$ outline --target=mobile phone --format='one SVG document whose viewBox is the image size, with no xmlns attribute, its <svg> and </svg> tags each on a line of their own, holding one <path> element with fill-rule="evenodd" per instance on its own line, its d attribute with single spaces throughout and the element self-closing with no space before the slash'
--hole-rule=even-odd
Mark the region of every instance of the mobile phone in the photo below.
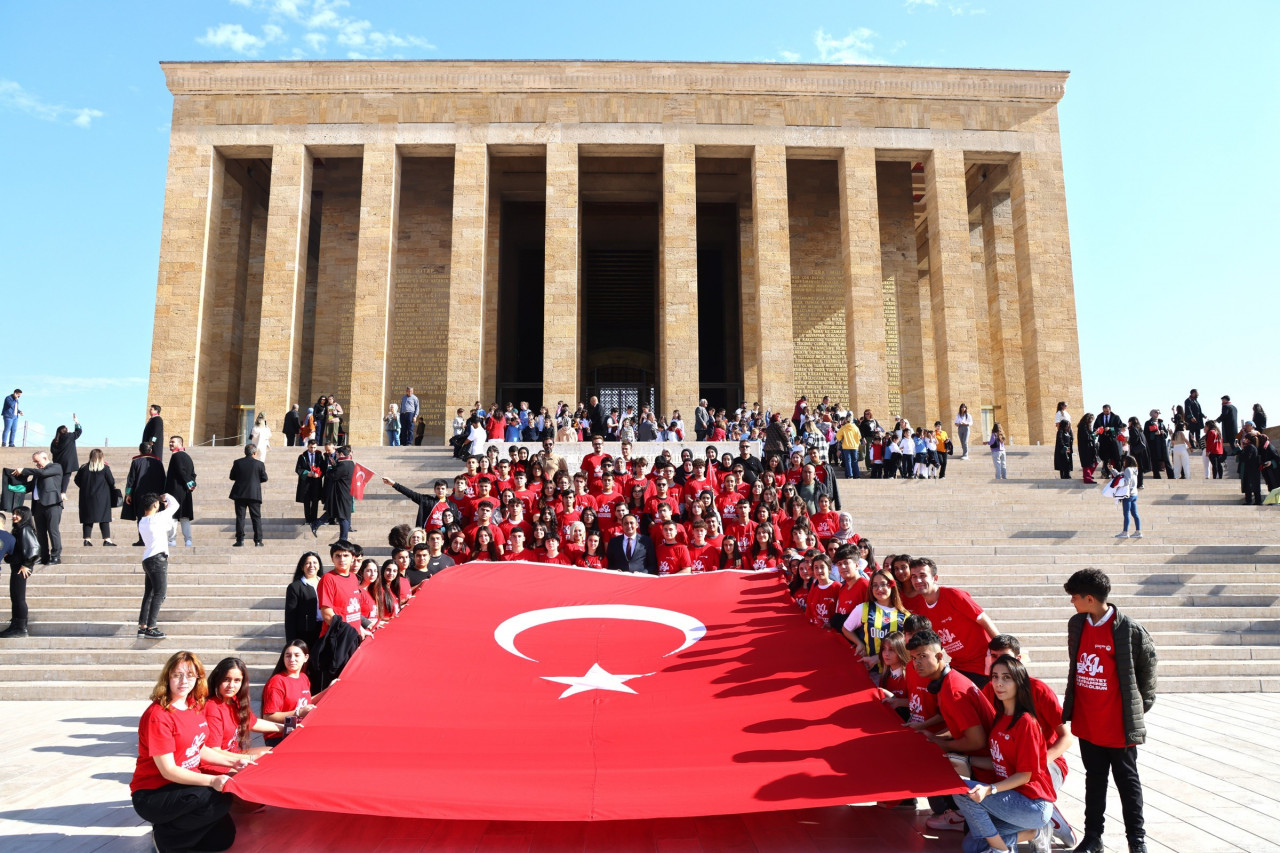
<svg viewBox="0 0 1280 853">
<path fill-rule="evenodd" d="M 297 726 L 299 718 L 296 716 L 291 715 L 286 717 L 284 729 L 284 733 L 286 736 L 294 731 Z"/>
</svg>

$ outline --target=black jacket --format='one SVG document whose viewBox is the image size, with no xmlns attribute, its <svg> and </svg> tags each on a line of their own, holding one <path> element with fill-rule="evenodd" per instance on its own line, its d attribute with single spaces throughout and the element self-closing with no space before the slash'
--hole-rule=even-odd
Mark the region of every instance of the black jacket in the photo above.
<svg viewBox="0 0 1280 853">
<path fill-rule="evenodd" d="M 322 495 L 323 481 L 323 473 L 327 466 L 323 452 L 317 450 L 311 454 L 314 465 L 321 473 L 321 477 L 313 477 L 307 476 L 313 466 L 309 462 L 307 452 L 301 453 L 295 465 L 295 473 L 298 477 L 298 482 L 295 493 L 295 502 L 303 503 L 309 500 L 318 501 Z"/>
<path fill-rule="evenodd" d="M 1224 442 L 1224 450 L 1228 455 L 1233 452 L 1231 448 L 1237 437 L 1239 425 L 1237 409 L 1233 404 L 1224 403 L 1218 421 L 1218 426 Z"/>
<path fill-rule="evenodd" d="M 620 533 L 607 544 L 606 552 L 608 569 L 638 573 L 657 574 L 656 549 L 650 537 L 644 534 L 637 534 L 635 546 L 630 560 L 627 559 L 624 548 L 625 536 Z"/>
<path fill-rule="evenodd" d="M 267 481 L 268 477 L 264 463 L 257 459 L 250 456 L 242 456 L 233 463 L 230 474 L 233 485 L 229 495 L 232 500 L 256 502 L 262 502 L 262 493 L 261 484 Z"/>
<path fill-rule="evenodd" d="M 82 436 L 82 427 L 76 423 L 74 432 L 69 432 L 63 435 L 60 442 L 56 437 L 50 446 L 52 461 L 60 465 L 65 473 L 78 470 L 79 465 L 76 441 Z"/>
<path fill-rule="evenodd" d="M 194 519 L 192 500 L 192 492 L 195 488 L 196 474 L 192 460 L 187 451 L 183 450 L 171 454 L 168 466 L 164 492 L 181 500 L 180 507 L 174 518 L 190 520 Z"/>
<path fill-rule="evenodd" d="M 4 558 L 15 571 L 22 566 L 33 567 L 40 556 L 40 546 L 36 535 L 34 521 L 30 520 L 24 524 L 16 527 L 12 531 L 15 541 L 14 549 Z"/>
<path fill-rule="evenodd" d="M 397 482 L 393 488 L 398 492 L 416 503 L 418 508 L 414 527 L 424 528 L 431 512 L 435 508 L 437 501 L 434 494 L 423 494 L 408 488 Z M 450 498 L 446 498 L 446 505 L 453 510 L 456 518 L 462 518 L 461 508 Z"/>
<path fill-rule="evenodd" d="M 90 471 L 87 463 L 76 472 L 74 481 L 79 491 L 78 499 L 79 519 L 81 524 L 109 523 L 112 519 L 112 493 L 115 489 L 115 480 L 110 468 L 105 466 L 99 471 Z"/>
<path fill-rule="evenodd" d="M 163 495 L 166 475 L 163 464 L 154 456 L 137 455 L 133 459 L 126 480 L 125 494 L 135 499 L 145 494 Z M 134 520 L 138 517 L 131 501 L 122 508 L 121 520 Z"/>
<path fill-rule="evenodd" d="M 1082 430 L 1077 436 L 1077 447 L 1081 466 L 1086 469 L 1095 467 L 1097 463 L 1097 447 L 1096 438 L 1091 430 L 1087 431 Z"/>
<path fill-rule="evenodd" d="M 1127 743 L 1142 744 L 1145 740 L 1144 715 L 1154 704 L 1157 687 L 1157 653 L 1151 637 L 1140 624 L 1125 617 L 1117 608 L 1113 616 L 1117 676 L 1121 697 L 1121 710 Z M 1068 626 L 1068 641 L 1069 655 L 1068 678 L 1063 705 L 1063 721 L 1070 721 L 1073 715 L 1079 648 L 1087 614 L 1079 613 L 1070 619 Z"/>
<path fill-rule="evenodd" d="M 328 630 L 312 649 L 310 659 L 313 689 L 318 686 L 319 691 L 325 689 L 337 679 L 351 658 L 360 647 L 361 639 L 359 631 L 344 619 L 344 615 L 335 613 L 329 623 Z"/>
<path fill-rule="evenodd" d="M 142 442 L 150 442 L 154 444 L 153 453 L 157 458 L 161 458 L 165 447 L 165 433 L 163 420 L 159 415 L 149 418 L 143 432 Z"/>
<path fill-rule="evenodd" d="M 23 468 L 17 480 L 26 482 L 29 493 L 33 495 L 33 505 L 37 504 L 43 506 L 57 506 L 62 504 L 61 491 L 61 484 L 63 469 L 54 461 L 42 468 Z"/>
<path fill-rule="evenodd" d="M 1074 437 L 1071 431 L 1059 432 L 1055 434 L 1054 467 L 1057 471 L 1070 473 L 1073 469 Z"/>
<path fill-rule="evenodd" d="M 301 424 L 299 414 L 296 410 L 291 409 L 285 416 L 282 431 L 285 436 L 295 436 L 299 434 L 301 428 Z"/>
<path fill-rule="evenodd" d="M 333 462 L 325 475 L 323 491 L 326 511 L 331 519 L 351 519 L 355 500 L 350 492 L 354 474 L 354 463 L 348 459 Z"/>
<path fill-rule="evenodd" d="M 285 617 L 285 632 L 286 642 L 291 642 L 296 639 L 301 639 L 307 642 L 309 648 L 314 649 L 319 636 L 320 624 L 317 593 L 316 589 L 299 578 L 289 584 L 286 590 Z"/>
<path fill-rule="evenodd" d="M 1204 427 L 1205 421 L 1202 409 L 1197 399 L 1193 399 L 1189 396 L 1184 402 L 1184 415 L 1190 428 L 1198 430 Z"/>
</svg>

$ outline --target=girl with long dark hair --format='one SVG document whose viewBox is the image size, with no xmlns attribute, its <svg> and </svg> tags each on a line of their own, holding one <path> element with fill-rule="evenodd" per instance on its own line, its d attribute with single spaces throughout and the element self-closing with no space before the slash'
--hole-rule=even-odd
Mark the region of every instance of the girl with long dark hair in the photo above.
<svg viewBox="0 0 1280 853">
<path fill-rule="evenodd" d="M 249 677 L 247 667 L 241 659 L 229 656 L 218 663 L 208 678 L 209 696 L 204 708 L 204 714 L 208 729 L 207 743 L 226 752 L 245 755 L 254 758 L 266 752 L 268 747 L 250 747 L 252 733 L 283 735 L 284 728 L 282 724 L 258 718 L 251 710 Z M 204 772 L 222 773 L 229 770 L 225 765 L 203 765 Z"/>
</svg>

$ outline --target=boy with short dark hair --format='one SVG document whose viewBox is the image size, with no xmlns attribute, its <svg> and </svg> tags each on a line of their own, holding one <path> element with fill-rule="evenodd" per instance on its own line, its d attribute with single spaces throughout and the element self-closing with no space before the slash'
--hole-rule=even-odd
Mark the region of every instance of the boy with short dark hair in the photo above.
<svg viewBox="0 0 1280 853">
<path fill-rule="evenodd" d="M 1137 767 L 1136 746 L 1145 741 L 1144 713 L 1152 707 L 1155 698 L 1157 657 L 1154 644 L 1146 630 L 1107 601 L 1112 586 L 1106 573 L 1092 568 L 1075 572 L 1064 585 L 1077 614 L 1068 623 L 1069 672 L 1063 707 L 1063 719 L 1072 723 L 1072 732 L 1079 741 L 1086 777 L 1084 837 L 1075 853 L 1101 853 L 1109 774 L 1114 777 L 1121 802 L 1130 853 L 1146 853 L 1142 789 Z"/>
</svg>

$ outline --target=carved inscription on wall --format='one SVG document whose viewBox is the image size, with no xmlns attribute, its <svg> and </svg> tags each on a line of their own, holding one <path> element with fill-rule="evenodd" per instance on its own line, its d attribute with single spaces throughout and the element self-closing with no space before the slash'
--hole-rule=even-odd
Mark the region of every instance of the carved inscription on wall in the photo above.
<svg viewBox="0 0 1280 853">
<path fill-rule="evenodd" d="M 901 413 L 901 367 L 896 290 L 896 283 L 892 277 L 882 282 L 883 305 L 885 325 L 886 353 L 886 365 L 888 390 L 889 414 Z"/>
</svg>

